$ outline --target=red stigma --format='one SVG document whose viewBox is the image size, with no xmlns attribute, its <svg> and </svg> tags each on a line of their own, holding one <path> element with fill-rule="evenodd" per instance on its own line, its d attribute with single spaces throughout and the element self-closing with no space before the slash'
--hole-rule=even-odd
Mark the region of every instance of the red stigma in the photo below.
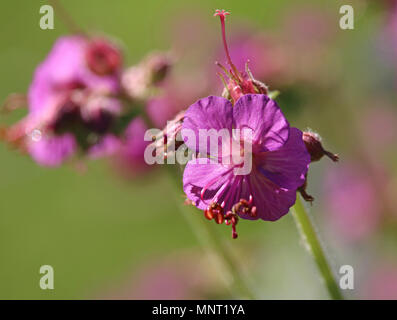
<svg viewBox="0 0 397 320">
<path fill-rule="evenodd" d="M 223 10 L 216 10 L 214 16 L 219 16 L 221 24 L 222 38 L 224 49 L 230 69 L 225 67 L 218 62 L 216 62 L 217 66 L 221 68 L 224 73 L 228 79 L 230 80 L 226 81 L 221 72 L 218 73 L 224 85 L 225 89 L 223 95 L 227 99 L 231 100 L 232 103 L 237 101 L 240 97 L 246 94 L 253 94 L 258 93 L 263 94 L 267 94 L 267 87 L 259 81 L 254 79 L 248 67 L 248 61 L 246 67 L 246 72 L 240 72 L 233 63 L 230 54 L 226 39 L 225 22 L 226 16 L 231 14 Z"/>
<path fill-rule="evenodd" d="M 231 14 L 223 9 L 222 10 L 216 9 L 216 12 L 215 10 L 214 16 L 218 16 L 222 19 L 225 19 L 227 15 L 229 15 Z"/>
</svg>

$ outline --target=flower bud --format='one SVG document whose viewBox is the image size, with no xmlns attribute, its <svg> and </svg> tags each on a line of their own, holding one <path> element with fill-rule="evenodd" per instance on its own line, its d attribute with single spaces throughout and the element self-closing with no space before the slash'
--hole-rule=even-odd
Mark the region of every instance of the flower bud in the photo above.
<svg viewBox="0 0 397 320">
<path fill-rule="evenodd" d="M 318 161 L 325 155 L 331 159 L 332 161 L 336 162 L 339 160 L 339 156 L 328 151 L 324 150 L 324 149 L 321 142 L 321 138 L 318 134 L 314 132 L 309 131 L 307 132 L 303 132 L 303 140 L 308 151 L 311 157 L 311 161 L 313 162 Z"/>
<path fill-rule="evenodd" d="M 155 53 L 151 54 L 138 64 L 129 68 L 123 72 L 121 83 L 123 88 L 128 95 L 129 96 L 134 99 L 147 99 L 151 95 L 152 89 L 166 79 L 172 64 L 172 59 L 167 53 Z"/>
<path fill-rule="evenodd" d="M 172 65 L 172 60 L 169 56 L 169 55 L 161 53 L 155 53 L 157 54 L 153 54 L 147 58 L 146 64 L 149 71 L 151 75 L 151 82 L 152 84 L 156 84 L 160 82 L 165 79 L 169 72 Z"/>
<path fill-rule="evenodd" d="M 86 52 L 86 56 L 87 64 L 91 71 L 98 75 L 102 76 L 107 75 L 113 74 L 118 71 L 121 65 L 122 61 L 121 53 L 117 48 L 107 41 L 102 39 L 93 39 L 89 44 Z"/>
</svg>

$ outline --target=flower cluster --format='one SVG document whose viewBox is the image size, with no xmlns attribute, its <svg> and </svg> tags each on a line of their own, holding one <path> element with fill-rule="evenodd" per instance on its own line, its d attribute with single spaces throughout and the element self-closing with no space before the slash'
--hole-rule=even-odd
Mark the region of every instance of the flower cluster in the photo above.
<svg viewBox="0 0 397 320">
<path fill-rule="evenodd" d="M 244 72 L 237 69 L 231 59 L 226 41 L 225 28 L 225 19 L 229 12 L 217 10 L 215 15 L 220 17 L 223 43 L 230 69 L 218 63 L 223 73 L 219 73 L 225 87 L 223 97 L 211 96 L 199 100 L 189 107 L 185 113 L 181 131 L 186 145 L 200 156 L 189 161 L 183 174 L 183 187 L 189 202 L 203 211 L 206 218 L 220 224 L 232 225 L 233 238 L 237 238 L 236 227 L 239 218 L 253 220 L 260 219 L 268 221 L 276 221 L 288 212 L 290 207 L 295 203 L 297 190 L 305 193 L 307 172 L 310 162 L 318 160 L 325 154 L 337 161 L 337 157 L 323 149 L 318 135 L 303 132 L 296 128 L 291 127 L 277 103 L 269 97 L 267 86 L 255 79 L 247 66 Z M 194 132 L 196 137 L 200 136 L 200 130 L 229 131 L 230 141 L 221 141 L 227 145 L 250 145 L 249 149 L 239 148 L 241 155 L 248 153 L 252 163 L 252 168 L 249 173 L 236 174 L 236 169 L 242 166 L 241 162 L 232 161 L 225 164 L 224 157 L 229 158 L 234 149 L 226 148 L 230 153 L 224 152 L 219 156 L 208 155 L 207 143 L 200 144 L 188 137 L 184 132 Z M 242 134 L 236 136 L 232 131 L 237 129 L 250 131 L 250 135 Z"/>
<path fill-rule="evenodd" d="M 92 37 L 85 35 L 73 35 L 59 38 L 44 61 L 36 69 L 27 97 L 28 113 L 26 117 L 16 124 L 3 130 L 3 139 L 25 151 L 39 164 L 45 166 L 58 166 L 78 154 L 93 157 L 118 154 L 124 161 L 140 166 L 144 165 L 143 154 L 146 144 L 143 139 L 147 125 L 139 115 L 142 102 L 145 103 L 149 96 L 135 96 L 135 92 L 151 92 L 167 75 L 171 62 L 167 55 L 158 53 L 151 56 L 137 66 L 124 71 L 122 53 L 119 47 L 104 37 Z M 131 69 L 145 74 L 145 79 L 138 79 Z M 17 98 L 11 98 L 7 105 L 18 104 Z"/>
</svg>

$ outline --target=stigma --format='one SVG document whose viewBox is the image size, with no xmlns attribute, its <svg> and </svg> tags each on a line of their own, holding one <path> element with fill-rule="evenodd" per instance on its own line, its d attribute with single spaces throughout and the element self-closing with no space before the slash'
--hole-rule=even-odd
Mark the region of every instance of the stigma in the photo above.
<svg viewBox="0 0 397 320">
<path fill-rule="evenodd" d="M 237 69 L 232 60 L 230 54 L 226 38 L 225 19 L 230 13 L 224 10 L 219 10 L 217 9 L 214 15 L 220 18 L 223 45 L 228 63 L 231 68 L 227 68 L 217 61 L 216 64 L 221 69 L 228 79 L 226 82 L 224 75 L 220 72 L 218 73 L 223 83 L 225 88 L 223 96 L 228 99 L 234 104 L 240 97 L 246 94 L 267 94 L 268 92 L 267 86 L 254 78 L 248 66 L 248 60 L 247 62 L 245 71 L 241 72 Z"/>
</svg>

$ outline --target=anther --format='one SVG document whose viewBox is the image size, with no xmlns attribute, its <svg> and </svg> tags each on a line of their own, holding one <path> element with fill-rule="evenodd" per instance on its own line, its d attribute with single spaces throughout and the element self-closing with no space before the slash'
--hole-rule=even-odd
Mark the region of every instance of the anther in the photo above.
<svg viewBox="0 0 397 320">
<path fill-rule="evenodd" d="M 214 215 L 211 210 L 207 209 L 205 211 L 204 209 L 204 214 L 205 218 L 209 219 L 207 220 L 212 220 L 214 217 Z"/>
<path fill-rule="evenodd" d="M 234 213 L 230 211 L 226 214 L 225 219 L 225 224 L 230 225 L 232 225 L 232 238 L 235 239 L 239 236 L 238 235 L 236 231 L 236 226 L 238 222 L 238 218 L 237 214 Z"/>
<path fill-rule="evenodd" d="M 218 212 L 215 218 L 215 222 L 218 224 L 222 224 L 224 221 L 224 217 L 222 213 L 220 212 Z"/>
<path fill-rule="evenodd" d="M 218 224 L 222 224 L 224 221 L 223 210 L 222 206 L 217 203 L 212 203 L 204 212 L 204 216 L 209 220 L 215 219 L 215 222 Z"/>
</svg>

